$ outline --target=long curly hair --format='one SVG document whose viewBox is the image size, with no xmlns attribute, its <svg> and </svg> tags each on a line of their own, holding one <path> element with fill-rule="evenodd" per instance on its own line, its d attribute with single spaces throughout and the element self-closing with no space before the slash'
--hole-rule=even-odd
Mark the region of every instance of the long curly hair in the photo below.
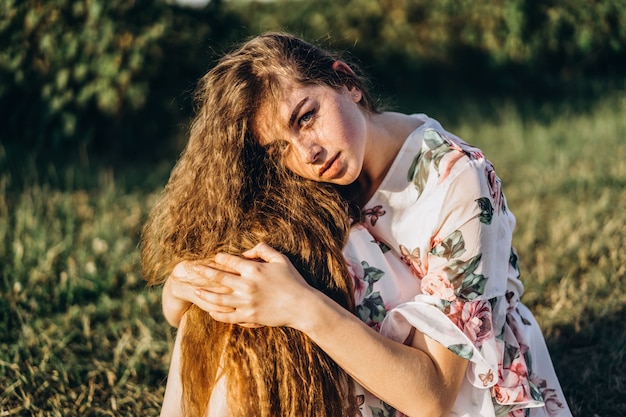
<svg viewBox="0 0 626 417">
<path fill-rule="evenodd" d="M 345 308 L 354 311 L 353 288 L 342 253 L 349 232 L 348 205 L 336 188 L 298 177 L 287 170 L 271 152 L 258 144 L 259 109 L 280 99 L 281 81 L 290 80 L 303 85 L 314 83 L 338 89 L 344 86 L 357 86 L 363 93 L 362 106 L 369 111 L 377 112 L 361 75 L 345 73 L 331 68 L 337 57 L 289 34 L 269 33 L 252 39 L 221 59 L 200 81 L 196 93 L 197 111 L 190 130 L 189 142 L 173 170 L 162 195 L 150 214 L 142 234 L 142 262 L 145 279 L 152 285 L 162 284 L 178 262 L 185 260 L 207 260 L 221 250 L 238 255 L 262 240 L 287 255 L 310 285 L 324 292 Z M 205 415 L 216 381 L 222 376 L 226 376 L 228 408 L 232 416 L 302 416 L 321 417 L 354 415 L 355 400 L 351 394 L 351 380 L 326 354 L 305 335 L 291 328 L 246 328 L 214 321 L 208 314 L 193 306 L 186 314 L 181 343 L 181 376 L 183 391 L 183 410 L 188 417 Z"/>
</svg>

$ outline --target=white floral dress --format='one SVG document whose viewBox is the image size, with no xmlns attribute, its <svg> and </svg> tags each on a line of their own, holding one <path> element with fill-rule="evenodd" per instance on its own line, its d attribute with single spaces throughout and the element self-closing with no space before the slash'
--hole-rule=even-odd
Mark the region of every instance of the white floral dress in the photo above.
<svg viewBox="0 0 626 417">
<path fill-rule="evenodd" d="M 361 219 L 353 226 L 345 255 L 354 280 L 358 315 L 367 324 L 389 338 L 405 343 L 413 327 L 471 362 L 451 416 L 571 416 L 557 378 L 541 332 L 532 314 L 519 300 L 523 292 L 517 265 L 517 256 L 511 244 L 515 218 L 508 208 L 493 167 L 479 149 L 472 147 L 443 129 L 438 122 L 424 115 L 414 115 L 424 123 L 408 137 L 380 187 L 364 208 Z M 361 388 L 357 387 L 361 416 L 401 416 L 394 409 Z"/>
</svg>

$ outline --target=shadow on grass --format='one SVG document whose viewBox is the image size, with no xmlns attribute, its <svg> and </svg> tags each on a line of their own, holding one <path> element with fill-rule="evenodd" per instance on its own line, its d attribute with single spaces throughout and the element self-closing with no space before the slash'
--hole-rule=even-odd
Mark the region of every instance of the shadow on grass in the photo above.
<svg viewBox="0 0 626 417">
<path fill-rule="evenodd" d="M 547 340 L 559 378 L 573 414 L 577 417 L 605 417 L 626 415 L 626 360 L 626 308 L 609 317 L 599 317 L 590 320 L 585 327 L 577 331 L 570 325 L 555 329 L 557 335 Z"/>
</svg>

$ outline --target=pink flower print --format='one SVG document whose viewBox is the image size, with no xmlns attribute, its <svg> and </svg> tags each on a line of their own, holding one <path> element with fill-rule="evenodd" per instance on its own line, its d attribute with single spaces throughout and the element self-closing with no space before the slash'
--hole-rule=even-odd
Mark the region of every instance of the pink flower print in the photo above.
<svg viewBox="0 0 626 417">
<path fill-rule="evenodd" d="M 480 301 L 468 302 L 455 301 L 451 303 L 448 316 L 463 332 L 474 344 L 475 346 L 480 347 L 484 341 L 494 336 L 492 321 L 492 311 L 489 302 L 484 300 L 478 300 Z"/>
<path fill-rule="evenodd" d="M 542 391 L 542 395 L 545 405 L 546 410 L 550 416 L 556 416 L 564 407 L 563 403 L 559 397 L 557 392 L 553 389 L 546 389 Z"/>
<path fill-rule="evenodd" d="M 454 288 L 451 283 L 447 278 L 442 275 L 432 274 L 427 274 L 422 280 L 421 284 L 421 288 L 423 293 L 432 295 L 446 301 L 452 301 L 456 300 L 456 296 L 454 292 Z"/>
<path fill-rule="evenodd" d="M 422 260 L 420 256 L 420 247 L 416 248 L 412 251 L 409 251 L 409 249 L 400 244 L 401 258 L 410 268 L 414 276 L 419 279 L 421 279 L 427 274 L 428 264 Z"/>
<path fill-rule="evenodd" d="M 442 135 L 448 144 L 450 149 L 462 152 L 467 155 L 470 159 L 475 160 L 479 159 L 484 158 L 483 152 L 478 148 L 470 145 L 461 139 L 454 135 L 452 135 L 447 132 Z"/>
<path fill-rule="evenodd" d="M 374 226 L 378 220 L 378 218 L 386 214 L 386 210 L 383 210 L 382 205 L 378 205 L 374 207 L 363 211 L 362 214 L 363 217 L 370 217 L 370 223 L 373 227 Z"/>
<path fill-rule="evenodd" d="M 554 416 L 558 414 L 564 407 L 562 400 L 556 390 L 551 388 L 547 388 L 546 380 L 537 378 L 533 374 L 533 381 L 538 388 L 540 389 L 545 406 L 546 410 L 550 416 Z"/>
<path fill-rule="evenodd" d="M 530 390 L 530 385 L 527 368 L 522 355 L 516 359 L 506 368 L 504 368 L 501 359 L 499 360 L 498 375 L 499 376 L 497 385 L 493 387 L 492 394 L 500 404 L 505 404 L 522 403 L 532 401 L 532 396 Z"/>
<path fill-rule="evenodd" d="M 490 195 L 493 202 L 494 208 L 496 212 L 501 210 L 503 195 L 501 189 L 501 182 L 497 175 L 493 166 L 490 162 L 486 162 L 486 169 L 485 167 L 490 193 Z"/>
<path fill-rule="evenodd" d="M 440 166 L 444 168 L 443 171 L 444 171 L 440 176 L 438 180 L 439 184 L 443 182 L 448 176 L 455 163 L 466 155 L 459 149 L 455 149 L 455 146 L 451 146 L 453 151 L 448 153 L 441 159 Z"/>
<path fill-rule="evenodd" d="M 457 137 L 455 142 L 454 140 L 454 148 L 460 150 L 466 154 L 472 160 L 476 160 L 484 158 L 484 154 L 479 148 L 472 146 Z"/>
<path fill-rule="evenodd" d="M 496 384 L 492 389 L 492 394 L 495 398 L 498 403 L 506 405 L 515 403 L 517 398 L 521 396 L 520 392 L 522 388 L 520 387 L 516 387 L 512 389 L 506 387 L 502 387 Z"/>
<path fill-rule="evenodd" d="M 518 345 L 520 350 L 520 354 L 524 355 L 523 354 L 529 351 L 529 344 L 525 336 L 524 332 L 521 331 L 519 322 L 512 313 L 508 315 L 509 319 L 507 321 L 510 329 L 512 332 Z M 524 320 L 521 316 L 519 317 Z"/>
<path fill-rule="evenodd" d="M 498 403 L 506 405 L 524 403 L 531 401 L 531 397 L 528 394 L 526 390 L 523 386 L 516 386 L 511 388 L 494 385 L 492 393 Z"/>
<path fill-rule="evenodd" d="M 506 377 L 506 384 L 509 386 L 526 386 L 528 383 L 528 375 L 527 368 L 524 361 L 519 358 L 513 362 Z"/>
<path fill-rule="evenodd" d="M 438 246 L 442 243 L 443 239 L 439 236 L 440 230 L 438 230 L 435 235 L 431 236 L 430 241 L 430 247 L 433 248 L 434 248 Z"/>
<path fill-rule="evenodd" d="M 359 303 L 363 296 L 365 289 L 366 285 L 364 281 L 364 270 L 362 264 L 358 262 L 352 262 L 346 258 L 345 260 L 346 262 L 348 273 L 353 280 L 355 297 L 355 302 Z"/>
<path fill-rule="evenodd" d="M 516 305 L 519 300 L 519 297 L 516 297 L 516 293 L 512 291 L 508 291 L 505 293 L 505 297 L 507 302 L 507 312 L 511 312 Z"/>
</svg>

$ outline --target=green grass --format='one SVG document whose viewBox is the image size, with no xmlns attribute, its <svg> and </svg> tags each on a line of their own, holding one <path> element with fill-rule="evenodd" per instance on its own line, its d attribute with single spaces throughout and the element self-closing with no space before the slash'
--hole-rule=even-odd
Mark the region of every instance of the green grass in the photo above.
<svg viewBox="0 0 626 417">
<path fill-rule="evenodd" d="M 137 170 L 120 172 L 98 168 L 86 173 L 80 168 L 0 174 L 0 417 L 12 415 L 57 416 L 158 415 L 167 371 L 172 333 L 161 316 L 158 289 L 146 289 L 139 274 L 137 245 L 139 231 L 155 195 L 155 184 L 163 185 L 168 170 L 158 166 L 141 173 L 149 179 L 137 181 Z M 519 220 L 515 240 L 527 289 L 524 300 L 535 313 L 546 334 L 563 387 L 576 417 L 626 415 L 626 325 L 626 278 L 626 146 L 622 145 L 626 132 L 626 97 L 617 95 L 582 109 L 571 106 L 537 108 L 530 112 L 502 102 L 476 108 L 464 106 L 463 116 L 445 124 L 445 115 L 423 109 L 460 136 L 484 149 L 502 178 L 510 207 Z M 0 148 L 0 159 L 9 157 Z"/>
<path fill-rule="evenodd" d="M 170 333 L 160 315 L 158 291 L 146 290 L 138 269 L 137 241 L 140 228 L 151 201 L 147 191 L 124 192 L 111 172 L 102 170 L 91 189 L 73 189 L 65 183 L 63 192 L 52 186 L 31 184 L 18 191 L 10 191 L 9 175 L 4 175 L 0 183 L 0 249 L 1 265 L 0 300 L 0 416 L 15 415 L 59 416 L 122 415 L 157 415 L 163 389 L 160 385 L 167 372 Z M 79 173 L 71 169 L 62 176 L 70 179 Z"/>
</svg>

